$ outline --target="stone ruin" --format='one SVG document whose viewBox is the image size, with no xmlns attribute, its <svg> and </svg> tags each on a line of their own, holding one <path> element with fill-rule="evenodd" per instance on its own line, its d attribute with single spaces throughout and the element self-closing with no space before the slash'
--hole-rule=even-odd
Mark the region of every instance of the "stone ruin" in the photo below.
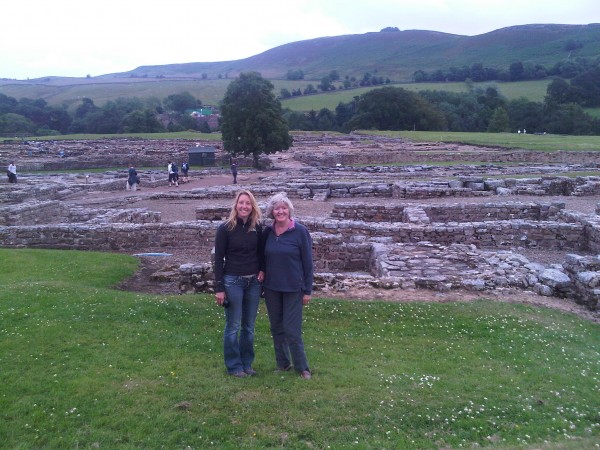
<svg viewBox="0 0 600 450">
<path fill-rule="evenodd" d="M 600 216 L 567 211 L 563 202 L 543 202 L 543 197 L 600 195 L 600 176 L 569 177 L 543 174 L 548 173 L 598 170 L 595 163 L 586 163 L 584 159 L 555 167 L 548 161 L 506 167 L 492 164 L 482 166 L 371 166 L 349 169 L 343 142 L 334 152 L 311 152 L 309 141 L 303 151 L 296 150 L 292 156 L 300 162 L 312 153 L 311 167 L 284 171 L 249 187 L 259 199 L 283 190 L 292 198 L 335 202 L 329 217 L 298 217 L 312 231 L 315 259 L 315 291 L 325 295 L 358 287 L 389 289 L 419 288 L 446 291 L 457 289 L 480 291 L 510 288 L 570 299 L 596 312 L 600 293 L 600 259 L 596 255 L 600 248 Z M 227 186 L 147 194 L 144 199 L 193 199 L 210 200 L 210 205 L 197 208 L 195 222 L 162 223 L 160 213 L 130 206 L 140 199 L 139 193 L 112 200 L 106 204 L 77 206 L 67 201 L 91 191 L 124 190 L 125 170 L 83 175 L 24 175 L 18 185 L 0 185 L 0 245 L 4 247 L 52 248 L 122 252 L 163 252 L 187 246 L 203 264 L 191 262 L 180 265 L 178 278 L 181 293 L 209 291 L 213 288 L 211 258 L 216 225 L 229 212 L 229 203 L 237 187 Z M 523 249 L 557 250 L 567 253 L 564 263 L 547 265 L 531 262 L 518 252 Z M 164 183 L 162 171 L 147 171 L 142 178 L 148 187 Z M 513 201 L 520 195 L 537 196 L 541 201 L 529 202 Z M 407 151 L 386 150 L 391 155 L 416 158 Z M 222 168 L 202 169 L 205 175 L 222 172 Z M 444 204 L 427 204 L 427 199 L 445 199 Z M 356 163 L 362 152 L 348 151 Z M 124 151 L 128 160 L 135 159 Z"/>
</svg>

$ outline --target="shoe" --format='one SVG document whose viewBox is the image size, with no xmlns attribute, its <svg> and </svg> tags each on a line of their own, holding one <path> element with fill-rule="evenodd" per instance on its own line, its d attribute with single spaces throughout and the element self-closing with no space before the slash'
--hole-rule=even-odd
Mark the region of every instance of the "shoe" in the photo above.
<svg viewBox="0 0 600 450">
<path fill-rule="evenodd" d="M 305 370 L 300 373 L 300 377 L 306 380 L 310 380 L 312 377 L 312 375 L 310 371 L 309 370 Z"/>
<path fill-rule="evenodd" d="M 258 374 L 255 370 L 251 368 L 246 368 L 248 369 L 244 369 L 245 374 L 248 376 L 257 376 Z"/>
<path fill-rule="evenodd" d="M 229 374 L 232 376 L 238 378 L 244 378 L 248 376 L 244 371 L 238 371 L 240 372 L 236 372 Z"/>
<path fill-rule="evenodd" d="M 286 367 L 277 367 L 275 370 L 275 372 L 287 372 L 291 370 L 292 368 L 292 366 L 290 365 Z"/>
</svg>

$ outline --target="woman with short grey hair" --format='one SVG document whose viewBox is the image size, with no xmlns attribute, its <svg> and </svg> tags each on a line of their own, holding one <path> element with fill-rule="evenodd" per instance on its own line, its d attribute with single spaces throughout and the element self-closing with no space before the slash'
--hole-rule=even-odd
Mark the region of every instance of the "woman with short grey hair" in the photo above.
<svg viewBox="0 0 600 450">
<path fill-rule="evenodd" d="M 293 219 L 293 205 L 285 193 L 278 193 L 271 197 L 266 206 L 266 216 L 273 219 L 273 225 L 265 227 L 263 234 L 264 250 L 264 266 L 265 278 L 263 284 L 264 296 L 270 323 L 278 371 L 289 371 L 293 366 L 303 379 L 311 379 L 312 375 L 306 357 L 302 335 L 302 319 L 303 306 L 309 303 L 311 299 L 313 277 L 312 240 L 307 228 Z"/>
</svg>

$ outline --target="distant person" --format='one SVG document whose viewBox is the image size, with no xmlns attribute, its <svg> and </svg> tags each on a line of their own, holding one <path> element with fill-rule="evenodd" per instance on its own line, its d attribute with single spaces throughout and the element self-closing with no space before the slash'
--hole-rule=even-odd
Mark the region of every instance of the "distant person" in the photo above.
<svg viewBox="0 0 600 450">
<path fill-rule="evenodd" d="M 137 171 L 136 170 L 133 165 L 131 165 L 128 170 L 128 178 L 126 186 L 126 189 L 136 191 L 140 182 Z"/>
<path fill-rule="evenodd" d="M 17 169 L 15 164 L 14 161 L 8 165 L 7 172 L 8 179 L 9 183 L 17 183 Z"/>
<path fill-rule="evenodd" d="M 237 180 L 238 168 L 237 163 L 233 162 L 232 161 L 231 168 L 231 173 L 233 177 L 233 184 L 237 184 Z"/>
<path fill-rule="evenodd" d="M 177 166 L 174 162 L 169 162 L 168 167 L 168 174 L 169 186 L 175 185 L 178 186 L 178 175 Z"/>
<path fill-rule="evenodd" d="M 173 179 L 175 183 L 176 186 L 179 186 L 179 174 L 178 165 L 175 163 L 172 164 Z"/>
<path fill-rule="evenodd" d="M 182 175 L 182 182 L 186 183 L 189 181 L 188 177 L 189 165 L 187 162 L 183 162 L 181 167 Z"/>
</svg>

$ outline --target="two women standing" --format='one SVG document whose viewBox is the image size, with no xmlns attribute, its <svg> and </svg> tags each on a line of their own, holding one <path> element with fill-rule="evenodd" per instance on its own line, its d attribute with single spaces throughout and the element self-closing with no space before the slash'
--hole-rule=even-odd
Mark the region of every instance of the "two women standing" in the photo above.
<svg viewBox="0 0 600 450">
<path fill-rule="evenodd" d="M 293 219 L 293 205 L 284 193 L 277 194 L 269 200 L 265 214 L 273 220 L 273 224 L 262 229 L 260 223 L 261 213 L 252 194 L 246 190 L 238 192 L 228 220 L 218 227 L 215 245 L 215 260 L 216 300 L 219 305 L 229 304 L 225 311 L 226 321 L 224 336 L 224 358 L 228 373 L 239 378 L 257 374 L 251 366 L 254 359 L 254 326 L 257 314 L 261 288 L 264 292 L 274 346 L 277 370 L 288 371 L 293 368 L 305 379 L 310 379 L 312 375 L 308 365 L 302 337 L 302 307 L 310 301 L 313 281 L 312 254 L 312 242 L 307 229 Z"/>
</svg>

